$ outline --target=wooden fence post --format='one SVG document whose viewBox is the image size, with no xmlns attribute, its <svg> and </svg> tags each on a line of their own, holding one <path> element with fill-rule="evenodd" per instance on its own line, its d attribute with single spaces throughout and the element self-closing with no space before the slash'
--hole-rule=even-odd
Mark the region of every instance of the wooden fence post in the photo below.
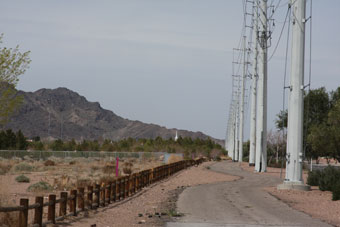
<svg viewBox="0 0 340 227">
<path fill-rule="evenodd" d="M 42 223 L 43 209 L 43 204 L 44 198 L 39 196 L 40 197 L 36 197 L 35 202 L 36 204 L 40 204 L 39 205 L 36 209 L 35 207 L 34 218 L 34 224 L 36 224 L 40 226 L 38 227 L 42 227 Z"/>
<path fill-rule="evenodd" d="M 139 181 L 140 177 L 140 173 L 139 171 L 136 175 L 136 192 L 139 191 Z"/>
<path fill-rule="evenodd" d="M 101 188 L 101 194 L 100 192 L 101 200 L 103 201 L 103 205 L 105 208 L 106 203 L 105 199 L 106 197 L 106 193 L 105 195 L 106 189 L 106 184 L 105 183 L 101 184 L 104 186 Z"/>
<path fill-rule="evenodd" d="M 60 196 L 62 200 L 60 203 L 60 214 L 58 215 L 63 216 L 67 215 L 66 214 L 67 206 L 67 201 L 68 193 L 66 192 L 61 192 Z"/>
<path fill-rule="evenodd" d="M 119 177 L 116 181 L 117 192 L 116 199 L 119 200 L 120 200 L 121 196 L 121 180 Z"/>
<path fill-rule="evenodd" d="M 126 197 L 129 197 L 130 195 L 130 178 L 131 180 L 130 176 L 127 176 L 126 179 Z"/>
<path fill-rule="evenodd" d="M 55 223 L 55 214 L 56 202 L 55 204 L 56 200 L 56 195 L 52 194 L 50 194 L 49 197 L 49 201 L 50 203 L 48 207 L 48 221 L 51 221 L 54 225 Z"/>
<path fill-rule="evenodd" d="M 77 209 L 76 203 L 77 205 L 77 190 L 71 190 L 71 196 L 73 196 L 72 200 L 70 202 L 70 212 L 74 213 L 73 214 L 73 216 L 77 216 L 76 207 Z"/>
<path fill-rule="evenodd" d="M 96 203 L 97 203 L 96 207 L 97 209 L 100 205 L 100 186 L 101 185 L 97 184 L 95 186 Z"/>
<path fill-rule="evenodd" d="M 85 209 L 85 189 L 83 188 L 79 188 L 78 191 L 79 191 L 78 198 L 78 208 L 82 211 L 86 210 Z"/>
<path fill-rule="evenodd" d="M 88 186 L 87 198 L 88 204 L 89 209 L 92 209 L 93 208 L 92 204 L 93 206 L 93 186 Z"/>
<path fill-rule="evenodd" d="M 116 195 L 117 197 L 117 180 L 114 180 L 113 184 L 112 185 L 113 200 L 115 203 L 117 199 Z"/>
<path fill-rule="evenodd" d="M 111 194 L 112 182 L 109 182 L 106 188 L 106 197 L 108 201 L 108 204 L 112 203 L 111 202 Z"/>
<path fill-rule="evenodd" d="M 137 187 L 136 189 L 137 185 L 137 174 L 134 174 L 134 195 L 137 191 Z"/>
<path fill-rule="evenodd" d="M 19 216 L 19 227 L 27 227 L 28 225 L 28 210 L 29 200 L 27 199 L 20 199 L 20 206 L 23 206 L 24 208 L 24 210 L 21 210 Z"/>
</svg>

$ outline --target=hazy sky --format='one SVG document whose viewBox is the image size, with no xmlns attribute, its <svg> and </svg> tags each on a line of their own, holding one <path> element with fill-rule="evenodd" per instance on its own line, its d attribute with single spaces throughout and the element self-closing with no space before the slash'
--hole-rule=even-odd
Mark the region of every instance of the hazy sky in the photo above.
<svg viewBox="0 0 340 227">
<path fill-rule="evenodd" d="M 34 91 L 41 88 L 49 88 L 66 87 L 84 96 L 90 101 L 98 101 L 102 106 L 125 118 L 158 124 L 170 128 L 178 128 L 196 131 L 201 131 L 214 137 L 224 139 L 231 91 L 232 49 L 238 45 L 243 21 L 242 0 L 111 0 L 101 1 L 79 0 L 32 0 L 28 1 L 2 0 L 0 10 L 0 32 L 4 33 L 3 46 L 12 47 L 19 44 L 22 51 L 31 50 L 31 68 L 20 79 L 19 88 L 25 91 Z M 313 0 L 313 67 L 312 88 L 324 86 L 329 90 L 340 86 L 340 0 Z M 284 52 L 286 33 L 284 33 L 277 52 L 269 64 L 268 87 L 268 127 L 273 128 L 275 116 L 282 107 L 282 96 L 284 61 Z M 277 40 L 287 8 L 287 0 L 282 0 L 275 16 L 276 24 L 272 41 L 273 45 L 269 50 L 270 55 Z M 275 5 L 279 0 L 272 0 Z"/>
</svg>

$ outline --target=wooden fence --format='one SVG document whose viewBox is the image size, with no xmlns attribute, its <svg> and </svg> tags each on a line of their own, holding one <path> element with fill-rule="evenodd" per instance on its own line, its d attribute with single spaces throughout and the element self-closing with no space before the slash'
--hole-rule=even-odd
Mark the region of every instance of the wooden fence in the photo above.
<svg viewBox="0 0 340 227">
<path fill-rule="evenodd" d="M 181 170 L 194 165 L 198 165 L 203 162 L 203 158 L 196 160 L 185 160 L 138 172 L 128 176 L 124 176 L 104 185 L 95 184 L 87 186 L 87 188 L 80 188 L 72 190 L 69 192 L 60 192 L 60 197 L 58 200 L 55 194 L 50 194 L 46 203 L 43 197 L 35 197 L 35 203 L 30 205 L 28 199 L 24 198 L 20 199 L 20 206 L 12 207 L 0 207 L 0 212 L 12 212 L 19 211 L 19 217 L 18 227 L 28 227 L 28 211 L 34 208 L 33 226 L 37 226 L 41 227 L 44 224 L 52 223 L 54 224 L 58 221 L 62 220 L 67 216 L 77 216 L 77 214 L 86 210 L 95 209 L 99 207 L 104 207 L 117 201 L 121 201 L 128 197 L 133 195 L 144 187 L 168 177 Z M 47 214 L 47 220 L 43 220 L 44 207 L 48 207 Z M 55 205 L 59 204 L 59 213 L 57 210 Z"/>
</svg>

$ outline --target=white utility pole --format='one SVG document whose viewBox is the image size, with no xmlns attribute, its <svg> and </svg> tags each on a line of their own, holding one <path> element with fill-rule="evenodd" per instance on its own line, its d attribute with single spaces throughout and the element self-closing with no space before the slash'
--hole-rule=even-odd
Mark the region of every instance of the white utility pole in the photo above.
<svg viewBox="0 0 340 227">
<path fill-rule="evenodd" d="M 233 155 L 233 161 L 238 161 L 239 153 L 239 142 L 240 144 L 239 137 L 239 125 L 240 127 L 239 120 L 239 106 L 240 102 L 239 98 L 240 94 L 240 80 L 238 79 L 237 97 L 236 102 L 235 120 L 235 151 Z"/>
<path fill-rule="evenodd" d="M 305 16 L 306 6 L 306 0 L 291 0 L 292 14 L 292 35 L 291 64 L 290 87 L 288 110 L 288 125 L 287 148 L 286 178 L 283 184 L 278 187 L 282 189 L 291 188 L 305 190 L 309 190 L 308 186 L 303 184 L 302 172 L 303 152 L 303 113 L 304 83 L 304 72 L 305 38 L 305 26 L 306 20 Z"/>
<path fill-rule="evenodd" d="M 260 27 L 258 35 L 259 47 L 260 47 L 259 56 L 260 63 L 259 66 L 258 71 L 259 79 L 258 77 L 257 110 L 257 114 L 256 137 L 256 150 L 255 171 L 260 172 L 265 172 L 267 167 L 267 104 L 267 42 L 268 38 L 267 25 L 267 0 L 261 0 L 261 4 L 259 6 L 260 15 L 259 19 Z"/>
<path fill-rule="evenodd" d="M 251 102 L 251 109 L 250 130 L 250 143 L 249 162 L 249 166 L 255 166 L 255 158 L 256 138 L 256 108 L 257 86 L 257 77 L 258 79 L 257 71 L 257 67 L 258 61 L 257 63 L 258 51 L 257 45 L 258 23 L 258 1 L 254 0 L 253 19 L 253 51 L 253 70 L 252 81 Z"/>
<path fill-rule="evenodd" d="M 247 52 L 246 45 L 246 36 L 244 36 L 243 39 L 243 74 L 241 78 L 241 89 L 240 104 L 239 108 L 240 112 L 239 134 L 239 155 L 238 160 L 241 164 L 243 160 L 243 141 L 244 131 L 243 133 L 244 127 L 244 101 L 245 91 L 245 87 L 246 73 L 247 75 L 246 68 L 247 61 L 246 56 L 246 50 Z"/>
</svg>

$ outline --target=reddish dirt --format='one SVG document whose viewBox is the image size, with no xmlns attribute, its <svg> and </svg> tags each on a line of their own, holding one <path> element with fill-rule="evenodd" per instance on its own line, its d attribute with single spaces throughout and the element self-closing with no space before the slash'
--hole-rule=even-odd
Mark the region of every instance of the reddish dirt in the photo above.
<svg viewBox="0 0 340 227">
<path fill-rule="evenodd" d="M 212 162 L 207 162 L 197 167 L 192 167 L 177 174 L 163 181 L 146 188 L 140 193 L 130 200 L 122 203 L 118 205 L 114 204 L 107 208 L 102 208 L 98 210 L 100 212 L 91 212 L 84 217 L 79 218 L 74 222 L 68 221 L 65 224 L 76 227 L 89 226 L 93 224 L 97 226 L 159 226 L 163 226 L 162 218 L 160 218 L 154 213 L 162 213 L 166 216 L 172 215 L 175 210 L 166 210 L 169 209 L 173 209 L 163 205 L 166 203 L 175 202 L 171 194 L 175 190 L 180 189 L 201 184 L 206 184 L 224 181 L 232 181 L 238 179 L 238 177 L 225 175 L 225 174 L 218 173 L 207 170 L 207 168 Z M 152 215 L 152 218 L 147 216 Z M 138 214 L 142 215 L 140 218 Z"/>
<path fill-rule="evenodd" d="M 312 216 L 312 217 L 320 219 L 326 222 L 335 226 L 340 226 L 340 201 L 332 201 L 332 193 L 325 191 L 321 191 L 316 187 L 312 187 L 311 191 L 285 190 L 279 190 L 275 187 L 269 187 L 264 189 L 277 198 L 288 204 L 290 206 L 295 209 L 303 212 Z M 267 173 L 255 173 L 258 174 L 269 175 L 277 177 L 280 177 L 280 168 L 271 168 L 269 167 Z M 242 163 L 242 168 L 247 171 L 253 172 L 255 167 L 249 167 L 248 163 Z M 306 183 L 308 173 L 304 172 L 303 177 Z M 285 175 L 285 169 L 283 169 L 282 173 L 283 179 Z"/>
</svg>

